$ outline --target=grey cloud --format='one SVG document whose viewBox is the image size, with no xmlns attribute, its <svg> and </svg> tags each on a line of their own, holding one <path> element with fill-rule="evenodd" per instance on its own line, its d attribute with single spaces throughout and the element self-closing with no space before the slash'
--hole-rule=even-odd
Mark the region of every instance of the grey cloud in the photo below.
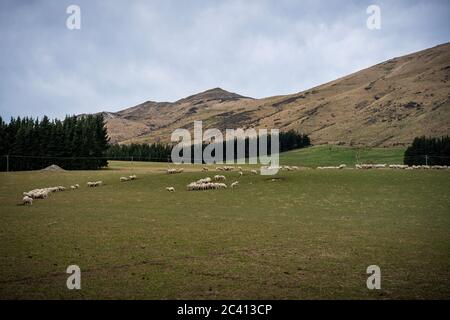
<svg viewBox="0 0 450 320">
<path fill-rule="evenodd" d="M 173 101 L 185 96 L 217 86 L 248 96 L 259 97 L 297 92 L 328 81 L 390 58 L 430 47 L 449 40 L 450 4 L 446 1 L 304 1 L 195 1 L 2 1 L 0 11 L 0 116 L 23 115 L 62 117 L 66 114 L 112 110 L 134 105 L 146 100 Z M 373 3 L 380 5 L 382 12 L 382 30 L 371 31 L 366 28 L 366 7 Z M 65 26 L 66 6 L 77 3 L 81 8 L 82 30 L 70 31 Z"/>
</svg>

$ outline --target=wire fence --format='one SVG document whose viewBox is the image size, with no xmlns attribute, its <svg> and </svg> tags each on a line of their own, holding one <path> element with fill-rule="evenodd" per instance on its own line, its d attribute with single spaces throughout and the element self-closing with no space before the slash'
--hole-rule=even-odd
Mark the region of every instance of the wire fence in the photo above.
<svg viewBox="0 0 450 320">
<path fill-rule="evenodd" d="M 172 162 L 170 157 L 123 156 L 117 157 L 103 156 L 105 157 L 87 157 L 47 156 L 21 155 L 5 155 L 0 157 L 0 171 L 17 171 L 38 170 L 43 169 L 51 165 L 57 165 L 63 169 L 76 170 L 89 170 L 93 168 L 97 169 L 108 166 L 108 161 L 148 162 L 160 162 L 169 164 Z M 357 164 L 397 164 L 420 165 L 450 165 L 450 157 L 434 155 L 420 155 L 408 157 L 394 158 L 390 156 L 379 155 L 375 157 L 357 155 L 352 161 L 342 162 L 351 166 Z M 331 159 L 321 160 L 305 157 L 300 157 L 297 159 L 290 159 L 284 163 L 283 158 L 279 161 L 281 165 L 286 164 L 292 165 L 314 167 L 324 165 L 339 165 L 343 163 L 339 161 Z M 227 162 L 225 161 L 219 163 L 230 164 L 239 164 L 258 163 L 253 158 L 251 162 L 249 158 Z M 192 158 L 190 162 L 184 164 L 192 163 L 203 164 L 203 159 Z"/>
</svg>

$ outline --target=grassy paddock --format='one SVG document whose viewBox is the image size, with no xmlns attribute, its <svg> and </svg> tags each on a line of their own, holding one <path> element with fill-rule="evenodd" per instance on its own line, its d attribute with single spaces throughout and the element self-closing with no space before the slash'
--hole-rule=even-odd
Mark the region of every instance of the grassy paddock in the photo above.
<svg viewBox="0 0 450 320">
<path fill-rule="evenodd" d="M 362 163 L 375 163 L 398 164 L 403 164 L 403 157 L 405 150 L 404 148 L 356 148 L 331 145 L 320 145 L 307 148 L 299 149 L 283 153 L 280 156 L 280 163 L 287 165 L 296 165 L 310 167 L 335 165 L 344 164 L 354 166 L 357 162 Z"/>
<path fill-rule="evenodd" d="M 238 188 L 217 191 L 187 192 L 184 187 L 188 182 L 207 176 L 192 165 L 189 172 L 172 175 L 163 174 L 166 164 L 112 162 L 110 169 L 101 171 L 0 173 L 0 298 L 140 298 L 161 299 L 245 298 L 249 299 L 358 298 L 380 299 L 399 298 L 450 298 L 450 171 L 338 170 L 306 170 L 279 173 L 277 182 L 270 177 L 244 174 Z M 81 184 L 80 190 L 60 192 L 45 200 L 38 200 L 30 207 L 19 206 L 22 192 L 38 187 Z M 70 292 L 66 287 L 66 267 L 71 264 L 80 265 L 82 272 L 82 290 Z M 382 290 L 369 291 L 366 287 L 366 267 L 373 264 L 380 265 L 382 274 Z M 138 173 L 138 181 L 119 183 L 119 176 L 133 173 Z M 90 180 L 104 180 L 104 187 L 89 189 L 84 184 Z M 228 184 L 238 178 L 236 172 L 226 172 Z M 171 194 L 164 190 L 165 186 L 174 186 L 177 191 Z"/>
</svg>

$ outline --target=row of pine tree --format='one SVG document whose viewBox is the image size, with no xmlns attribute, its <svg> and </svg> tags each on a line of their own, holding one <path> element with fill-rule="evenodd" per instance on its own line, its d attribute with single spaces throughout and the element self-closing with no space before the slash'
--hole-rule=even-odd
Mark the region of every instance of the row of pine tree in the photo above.
<svg viewBox="0 0 450 320">
<path fill-rule="evenodd" d="M 68 170 L 93 170 L 102 168 L 108 165 L 107 159 L 170 162 L 171 160 L 172 145 L 159 143 L 151 144 L 110 145 L 103 116 L 99 114 L 79 117 L 73 116 L 68 116 L 63 120 L 56 119 L 52 120 L 45 116 L 41 120 L 28 117 L 22 118 L 13 118 L 6 124 L 0 116 L 0 171 L 38 170 L 54 164 Z M 279 137 L 280 152 L 311 146 L 310 139 L 307 135 L 292 130 L 287 132 L 280 132 Z M 245 157 L 249 157 L 249 140 L 247 137 L 245 147 Z M 226 152 L 225 145 L 221 145 L 225 157 Z M 237 139 L 233 150 L 237 150 Z M 269 135 L 268 140 L 269 149 L 271 144 Z M 195 152 L 191 152 L 193 158 Z"/>
<path fill-rule="evenodd" d="M 145 161 L 170 162 L 172 149 L 172 145 L 156 143 L 154 144 L 146 144 L 112 145 L 108 150 L 107 155 L 109 159 L 126 160 Z M 310 138 L 305 134 L 298 133 L 297 131 L 292 130 L 279 133 L 279 151 L 282 152 L 307 147 L 311 145 Z M 245 141 L 245 158 L 249 158 L 249 150 L 250 140 L 248 137 Z M 221 161 L 225 161 L 226 149 L 226 145 L 218 142 L 218 148 L 222 148 L 223 160 Z M 270 134 L 267 138 L 267 144 L 269 148 L 268 154 L 271 154 L 271 140 Z M 195 162 L 194 145 L 191 148 L 191 163 Z M 237 150 L 237 141 L 235 138 L 233 150 Z M 209 145 L 207 144 L 202 144 L 202 151 Z M 257 139 L 256 143 L 257 147 L 259 143 Z M 237 158 L 235 154 L 235 160 Z M 212 155 L 214 156 L 214 151 Z"/>
<path fill-rule="evenodd" d="M 62 120 L 51 120 L 45 116 L 40 120 L 28 117 L 22 118 L 13 118 L 7 125 L 0 116 L 0 153 L 1 157 L 0 166 L 1 171 L 8 169 L 12 171 L 41 169 L 52 164 L 56 164 L 65 169 L 74 170 L 90 170 L 97 169 L 107 166 L 106 154 L 109 144 L 105 123 L 102 115 L 88 115 L 81 117 L 69 116 Z"/>
<path fill-rule="evenodd" d="M 408 165 L 450 165 L 450 136 L 445 136 L 438 138 L 428 138 L 423 136 L 421 137 L 416 137 L 413 141 L 412 145 L 405 150 L 404 159 L 404 163 Z"/>
</svg>

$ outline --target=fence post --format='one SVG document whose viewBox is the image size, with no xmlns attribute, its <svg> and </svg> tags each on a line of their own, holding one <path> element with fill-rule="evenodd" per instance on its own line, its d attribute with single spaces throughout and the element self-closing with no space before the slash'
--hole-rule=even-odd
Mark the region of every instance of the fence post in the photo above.
<svg viewBox="0 0 450 320">
<path fill-rule="evenodd" d="M 6 155 L 6 164 L 7 166 L 6 171 L 9 172 L 9 155 Z"/>
<path fill-rule="evenodd" d="M 425 155 L 426 165 L 428 165 L 428 155 Z"/>
</svg>

